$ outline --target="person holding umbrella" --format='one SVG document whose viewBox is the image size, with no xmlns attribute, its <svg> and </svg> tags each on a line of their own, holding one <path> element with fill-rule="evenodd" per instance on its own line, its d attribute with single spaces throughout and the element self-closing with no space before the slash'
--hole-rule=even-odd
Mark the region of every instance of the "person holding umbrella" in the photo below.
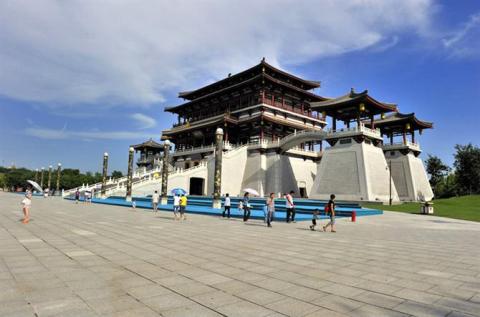
<svg viewBox="0 0 480 317">
<path fill-rule="evenodd" d="M 186 195 L 186 191 L 184 189 L 180 188 L 175 188 L 171 190 L 171 192 L 173 196 L 173 205 L 174 219 L 176 220 L 181 218 L 181 216 L 179 216 L 179 214 L 181 207 L 180 208 L 181 195 Z"/>
<path fill-rule="evenodd" d="M 251 212 L 250 209 L 249 196 L 249 192 L 245 192 L 242 202 L 243 202 L 243 206 L 244 214 L 243 221 L 246 222 L 250 217 Z"/>
<path fill-rule="evenodd" d="M 24 216 L 24 220 L 23 218 L 22 223 L 26 224 L 29 222 L 30 218 L 30 212 L 32 196 L 32 187 L 38 191 L 41 191 L 41 188 L 36 182 L 29 180 L 27 182 L 31 185 L 28 185 L 25 196 L 21 203 L 22 205 L 22 209 Z"/>
<path fill-rule="evenodd" d="M 26 192 L 25 197 L 22 201 L 22 209 L 24 216 L 24 220 L 23 218 L 22 223 L 26 224 L 29 222 L 30 218 L 30 211 L 31 203 L 32 193 L 29 186 Z"/>
</svg>

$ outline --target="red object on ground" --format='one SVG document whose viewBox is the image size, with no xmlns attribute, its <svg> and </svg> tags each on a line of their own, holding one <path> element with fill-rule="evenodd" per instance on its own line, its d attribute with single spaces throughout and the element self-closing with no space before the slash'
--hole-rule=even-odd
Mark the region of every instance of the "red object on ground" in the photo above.
<svg viewBox="0 0 480 317">
<path fill-rule="evenodd" d="M 351 220 L 352 222 L 356 222 L 356 211 L 352 211 Z"/>
</svg>

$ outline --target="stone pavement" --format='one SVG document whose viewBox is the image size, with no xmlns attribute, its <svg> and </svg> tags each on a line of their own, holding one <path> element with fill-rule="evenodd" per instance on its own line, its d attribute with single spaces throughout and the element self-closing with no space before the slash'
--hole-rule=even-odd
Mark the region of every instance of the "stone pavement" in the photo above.
<svg viewBox="0 0 480 317">
<path fill-rule="evenodd" d="M 170 212 L 158 213 L 106 205 L 83 205 L 55 198 L 33 198 L 32 220 L 28 225 L 21 224 L 21 195 L 0 193 L 0 316 L 281 316 L 480 316 L 480 224 L 443 218 L 387 212 L 381 216 L 362 217 L 353 223 L 346 219 L 339 220 L 337 234 L 309 231 L 306 222 L 288 224 L 276 222 L 270 229 L 257 220 L 246 224 L 238 220 L 225 220 L 209 216 L 189 215 L 186 222 L 173 221 Z"/>
</svg>

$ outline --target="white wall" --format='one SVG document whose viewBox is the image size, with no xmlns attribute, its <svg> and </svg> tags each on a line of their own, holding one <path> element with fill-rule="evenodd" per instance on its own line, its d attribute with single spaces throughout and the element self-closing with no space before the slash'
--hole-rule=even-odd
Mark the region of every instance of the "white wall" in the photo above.
<svg viewBox="0 0 480 317">
<path fill-rule="evenodd" d="M 328 199 L 331 194 L 335 194 L 338 200 L 359 201 L 389 201 L 389 172 L 385 158 L 382 149 L 374 146 L 374 144 L 358 143 L 353 140 L 347 144 L 341 144 L 338 141 L 335 146 L 325 149 L 318 170 L 314 183 L 312 187 L 310 197 L 322 199 Z M 392 199 L 397 202 L 398 196 L 394 185 L 392 181 Z"/>
<path fill-rule="evenodd" d="M 429 183 L 427 175 L 422 161 L 411 153 L 403 154 L 396 150 L 392 156 L 388 150 L 385 155 L 388 162 L 391 162 L 392 172 L 392 177 L 399 194 L 401 201 L 420 201 L 425 200 L 430 201 L 433 197 L 433 192 Z"/>
</svg>

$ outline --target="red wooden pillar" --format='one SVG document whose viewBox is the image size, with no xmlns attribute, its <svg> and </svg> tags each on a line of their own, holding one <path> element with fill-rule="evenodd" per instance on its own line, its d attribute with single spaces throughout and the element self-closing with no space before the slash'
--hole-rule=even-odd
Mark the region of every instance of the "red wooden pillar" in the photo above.
<svg viewBox="0 0 480 317">
<path fill-rule="evenodd" d="M 332 117 L 332 128 L 335 132 L 336 128 L 336 118 L 334 117 Z"/>
<path fill-rule="evenodd" d="M 371 129 L 375 129 L 374 121 L 374 117 L 372 114 L 371 119 Z"/>
<path fill-rule="evenodd" d="M 412 129 L 411 136 L 412 143 L 415 143 L 415 130 Z"/>
<path fill-rule="evenodd" d="M 406 131 L 404 129 L 403 132 L 403 144 L 406 145 L 407 143 L 406 135 Z"/>
</svg>

